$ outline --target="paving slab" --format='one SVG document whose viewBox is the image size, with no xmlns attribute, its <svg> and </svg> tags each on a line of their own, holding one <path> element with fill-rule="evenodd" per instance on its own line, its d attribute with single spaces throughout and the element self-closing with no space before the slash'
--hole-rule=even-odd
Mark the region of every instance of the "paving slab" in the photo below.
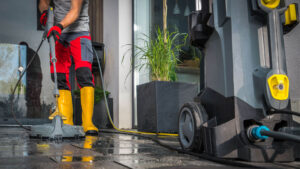
<svg viewBox="0 0 300 169">
<path fill-rule="evenodd" d="M 15 127 L 0 127 L 0 169 L 51 169 L 55 168 L 68 169 L 111 169 L 136 168 L 175 169 L 192 169 L 197 168 L 214 169 L 239 168 L 209 161 L 193 156 L 179 153 L 161 146 L 150 140 L 143 137 L 126 135 L 114 133 L 100 133 L 99 137 L 94 137 L 90 136 L 84 138 L 68 140 L 60 140 L 56 141 L 44 139 L 29 139 L 28 131 Z M 262 167 L 278 169 L 300 168 L 300 162 L 284 163 L 252 163 L 242 162 L 244 163 Z M 178 139 L 173 137 L 160 137 L 163 143 L 170 145 L 175 148 L 179 148 Z M 109 132 L 114 130 L 106 130 Z"/>
</svg>

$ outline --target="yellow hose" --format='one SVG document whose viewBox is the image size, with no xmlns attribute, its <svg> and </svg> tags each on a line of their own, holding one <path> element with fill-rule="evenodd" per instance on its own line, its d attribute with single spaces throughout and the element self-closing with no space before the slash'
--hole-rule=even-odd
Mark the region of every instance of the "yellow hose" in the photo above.
<svg viewBox="0 0 300 169">
<path fill-rule="evenodd" d="M 104 91 L 105 106 L 106 105 L 107 112 L 110 122 L 115 130 L 122 132 L 138 134 L 151 135 L 166 136 L 170 136 L 177 137 L 178 135 L 179 134 L 163 133 L 159 133 L 143 132 L 138 131 L 124 130 L 120 129 L 115 126 L 113 121 L 112 120 L 110 115 L 110 111 L 108 107 L 108 103 L 107 100 L 106 95 Z M 93 49 L 96 54 L 99 68 L 100 74 L 100 75 L 102 86 L 104 90 L 105 91 L 104 86 L 102 72 L 100 65 L 99 57 L 98 57 L 97 53 L 94 48 Z M 105 54 L 105 51 L 103 48 L 104 52 L 104 62 L 106 58 Z"/>
<path fill-rule="evenodd" d="M 135 131 L 127 130 L 123 130 L 116 127 L 113 122 L 110 115 L 109 111 L 107 111 L 107 112 L 110 122 L 115 130 L 122 132 L 130 133 L 141 134 L 148 135 L 152 135 L 167 136 L 172 136 L 177 137 L 178 135 L 179 134 L 164 133 L 159 133 L 143 132 Z M 107 97 L 105 96 L 104 96 L 105 98 Z M 107 105 L 107 100 L 106 103 Z"/>
</svg>

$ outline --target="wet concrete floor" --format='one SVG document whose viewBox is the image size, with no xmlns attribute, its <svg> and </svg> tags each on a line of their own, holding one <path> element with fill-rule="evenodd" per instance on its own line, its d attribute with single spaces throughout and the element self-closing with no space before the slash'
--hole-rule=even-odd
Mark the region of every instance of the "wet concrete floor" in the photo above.
<svg viewBox="0 0 300 169">
<path fill-rule="evenodd" d="M 36 139 L 30 139 L 27 132 L 20 128 L 14 128 L 0 127 L 0 169 L 54 169 L 58 168 L 65 169 L 107 169 L 146 168 L 169 169 L 175 168 L 180 169 L 192 169 L 196 168 L 211 169 L 217 169 L 234 168 L 234 167 L 208 161 L 190 155 L 180 154 L 176 152 L 160 146 L 152 141 L 141 137 L 112 133 L 100 133 L 99 137 L 93 137 L 91 136 L 80 139 L 73 140 L 55 141 Z M 275 164 L 250 164 L 271 168 L 300 168 L 300 163 L 294 161 L 293 163 Z M 175 147 L 179 147 L 177 138 L 163 138 L 164 142 Z"/>
</svg>

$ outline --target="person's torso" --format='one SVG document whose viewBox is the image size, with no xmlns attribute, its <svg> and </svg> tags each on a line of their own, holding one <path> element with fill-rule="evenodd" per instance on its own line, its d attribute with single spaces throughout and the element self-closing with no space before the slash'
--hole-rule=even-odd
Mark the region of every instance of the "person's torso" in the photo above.
<svg viewBox="0 0 300 169">
<path fill-rule="evenodd" d="M 88 6 L 89 0 L 83 0 L 81 11 L 77 20 L 69 26 L 68 27 L 64 29 L 62 33 L 78 32 L 89 31 L 89 25 Z M 56 24 L 62 21 L 69 11 L 71 7 L 71 1 L 73 0 L 53 0 L 54 6 L 55 6 L 54 11 L 55 22 Z"/>
</svg>

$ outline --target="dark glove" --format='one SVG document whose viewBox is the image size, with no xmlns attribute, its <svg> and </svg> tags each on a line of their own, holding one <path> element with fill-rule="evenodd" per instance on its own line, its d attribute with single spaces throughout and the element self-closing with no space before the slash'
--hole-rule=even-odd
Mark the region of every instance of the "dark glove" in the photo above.
<svg viewBox="0 0 300 169">
<path fill-rule="evenodd" d="M 47 38 L 51 37 L 49 36 L 54 36 L 55 41 L 58 41 L 60 39 L 62 30 L 63 30 L 63 26 L 60 24 L 58 24 L 50 28 L 49 32 L 48 30 Z"/>
<path fill-rule="evenodd" d="M 44 10 L 41 15 L 40 20 L 40 24 L 44 26 L 46 26 L 47 20 L 48 10 Z"/>
</svg>

